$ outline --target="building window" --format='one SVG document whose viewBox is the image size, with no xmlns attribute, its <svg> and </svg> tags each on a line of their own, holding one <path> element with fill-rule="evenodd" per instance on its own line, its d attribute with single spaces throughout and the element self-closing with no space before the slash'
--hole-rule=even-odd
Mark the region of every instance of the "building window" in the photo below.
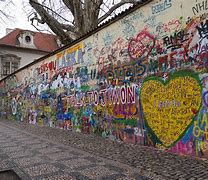
<svg viewBox="0 0 208 180">
<path fill-rule="evenodd" d="M 16 71 L 17 69 L 18 71 L 20 61 L 19 60 L 21 59 L 15 56 L 9 55 L 5 55 L 0 59 L 2 59 L 1 64 L 2 70 L 1 74 L 3 75 L 1 76 L 6 76 Z"/>
<path fill-rule="evenodd" d="M 2 66 L 3 71 L 2 75 L 9 75 L 10 73 L 10 62 L 6 62 L 2 63 L 3 68 Z"/>
<path fill-rule="evenodd" d="M 19 67 L 19 63 L 17 62 L 11 62 L 11 73 L 16 72 L 14 71 L 18 70 Z"/>
<path fill-rule="evenodd" d="M 26 43 L 30 43 L 31 41 L 31 37 L 27 35 L 26 37 L 25 35 L 25 39 Z"/>
</svg>

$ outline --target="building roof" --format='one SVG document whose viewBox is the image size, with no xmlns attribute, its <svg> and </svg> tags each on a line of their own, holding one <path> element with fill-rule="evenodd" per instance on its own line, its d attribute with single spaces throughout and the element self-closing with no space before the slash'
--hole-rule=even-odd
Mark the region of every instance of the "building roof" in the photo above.
<svg viewBox="0 0 208 180">
<path fill-rule="evenodd" d="M 21 47 L 18 41 L 18 39 L 19 35 L 24 33 L 25 32 L 30 32 L 33 34 L 33 38 L 34 44 L 36 48 L 36 50 L 38 50 L 47 52 L 51 52 L 59 48 L 58 44 L 56 40 L 57 40 L 57 36 L 53 35 L 54 34 L 49 34 L 40 32 L 36 32 L 28 30 L 23 30 L 21 29 L 17 28 L 8 33 L 7 35 L 0 39 L 0 45 L 12 46 L 13 47 L 25 48 L 26 47 Z M 32 47 L 31 49 L 33 49 Z"/>
</svg>

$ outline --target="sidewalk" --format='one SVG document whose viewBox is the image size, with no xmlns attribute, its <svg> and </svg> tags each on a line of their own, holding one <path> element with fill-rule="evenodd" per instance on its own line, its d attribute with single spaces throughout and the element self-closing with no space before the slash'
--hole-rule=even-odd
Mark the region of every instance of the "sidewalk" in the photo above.
<svg viewBox="0 0 208 180">
<path fill-rule="evenodd" d="M 10 168 L 15 168 L 21 171 L 22 169 L 28 178 L 39 179 L 50 176 L 52 180 L 56 177 L 69 176 L 76 179 L 182 179 L 208 179 L 208 161 L 194 159 L 190 157 L 180 156 L 163 152 L 158 150 L 142 146 L 119 143 L 113 142 L 97 136 L 79 133 L 63 130 L 45 127 L 40 127 L 28 124 L 2 120 L 0 122 L 0 159 L 4 156 L 4 152 L 9 159 L 17 164 L 11 167 L 11 163 L 2 163 L 6 165 L 3 168 L 1 162 L 0 166 L 1 169 Z M 2 162 L 7 162 L 7 158 L 5 158 Z M 21 164 L 26 162 L 26 166 Z"/>
<path fill-rule="evenodd" d="M 67 146 L 64 146 L 39 137 L 39 136 L 20 130 L 13 126 L 14 124 L 10 123 L 9 125 L 5 122 L 0 122 L 0 170 L 14 170 L 21 179 L 29 180 L 32 179 L 36 180 L 47 179 L 60 179 L 71 180 L 78 179 L 82 180 L 97 179 L 107 180 L 108 179 L 139 179 L 143 180 L 148 179 L 139 175 L 136 168 L 131 167 L 122 163 L 114 162 L 114 161 L 102 158 L 78 149 Z"/>
</svg>

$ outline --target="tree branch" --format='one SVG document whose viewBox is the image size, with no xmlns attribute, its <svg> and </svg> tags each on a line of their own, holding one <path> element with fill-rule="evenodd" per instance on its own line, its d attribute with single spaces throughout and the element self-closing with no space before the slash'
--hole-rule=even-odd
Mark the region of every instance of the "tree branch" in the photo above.
<svg viewBox="0 0 208 180">
<path fill-rule="evenodd" d="M 34 26 L 33 22 L 34 22 L 35 19 L 37 22 L 42 24 L 46 23 L 44 19 L 43 18 L 39 19 L 41 18 L 38 18 L 37 13 L 34 13 L 34 17 L 30 18 L 30 21 L 33 23 L 30 23 Z"/>
<path fill-rule="evenodd" d="M 72 15 L 74 15 L 74 11 L 73 0 L 63 0 L 63 2 L 66 6 L 66 8 L 67 6 L 70 11 L 71 11 Z"/>
<path fill-rule="evenodd" d="M 4 18 L 9 20 L 13 22 L 14 22 L 14 16 L 9 14 L 12 13 L 8 11 L 10 7 L 10 3 L 13 7 L 14 6 L 14 2 L 13 4 L 12 0 L 0 0 L 0 2 L 4 3 L 4 7 L 3 5 L 2 9 L 0 9 L 0 15 L 3 15 L 1 16 L 0 16 L 0 20 L 4 23 L 6 24 L 6 20 L 5 22 Z"/>
<path fill-rule="evenodd" d="M 68 20 L 59 14 L 57 13 L 52 9 L 47 6 L 44 5 L 32 0 L 29 1 L 34 1 L 32 2 L 43 7 L 47 9 L 48 10 L 49 10 L 53 13 L 61 18 L 66 21 L 69 22 L 69 20 Z"/>
<path fill-rule="evenodd" d="M 61 27 L 66 30 L 73 31 L 75 30 L 75 27 L 71 25 L 67 24 L 61 24 Z"/>
<path fill-rule="evenodd" d="M 98 24 L 105 20 L 105 19 L 111 15 L 111 13 L 123 5 L 128 3 L 135 4 L 140 3 L 143 1 L 141 0 L 121 0 L 121 1 L 110 8 L 108 12 L 98 19 Z"/>
<path fill-rule="evenodd" d="M 60 22 L 59 22 L 52 16 L 47 12 L 41 4 L 39 4 L 37 0 L 30 0 L 29 2 L 32 7 L 34 8 L 41 18 L 41 22 L 46 22 L 47 24 L 54 33 L 59 37 L 63 44 L 66 44 L 73 40 L 74 40 L 74 38 L 69 36 L 70 35 L 66 33 L 63 29 Z"/>
</svg>

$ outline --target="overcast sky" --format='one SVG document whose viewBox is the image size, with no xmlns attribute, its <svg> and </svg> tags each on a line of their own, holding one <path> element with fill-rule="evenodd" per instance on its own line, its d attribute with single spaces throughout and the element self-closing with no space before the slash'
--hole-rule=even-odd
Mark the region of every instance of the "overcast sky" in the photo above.
<svg viewBox="0 0 208 180">
<path fill-rule="evenodd" d="M 6 28 L 10 28 L 12 29 L 16 28 L 25 29 L 35 30 L 35 29 L 30 23 L 27 18 L 27 16 L 23 9 L 22 0 L 12 0 L 14 4 L 15 5 L 11 5 L 11 4 L 7 7 L 5 7 L 5 4 L 1 2 L 0 4 L 0 8 L 1 10 L 5 10 L 6 8 L 6 13 L 7 13 L 13 17 L 14 18 L 6 19 L 8 18 L 3 18 L 4 22 L 1 20 L 0 23 L 0 37 L 5 36 L 6 32 Z M 3 16 L 1 15 L 0 15 L 1 17 Z"/>
</svg>

